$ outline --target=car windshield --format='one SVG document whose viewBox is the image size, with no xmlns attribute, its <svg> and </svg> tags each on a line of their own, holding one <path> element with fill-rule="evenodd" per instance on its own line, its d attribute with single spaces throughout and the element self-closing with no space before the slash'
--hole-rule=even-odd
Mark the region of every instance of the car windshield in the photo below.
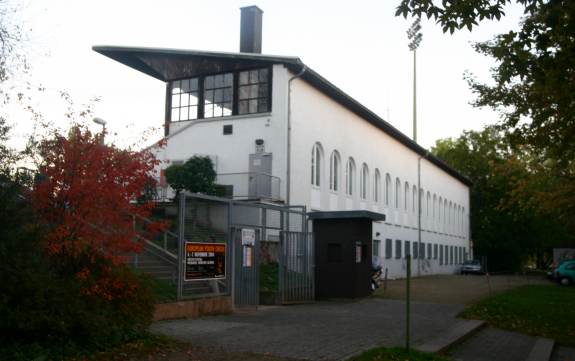
<svg viewBox="0 0 575 361">
<path fill-rule="evenodd" d="M 465 265 L 480 265 L 480 264 L 479 260 L 468 260 L 463 263 Z"/>
</svg>

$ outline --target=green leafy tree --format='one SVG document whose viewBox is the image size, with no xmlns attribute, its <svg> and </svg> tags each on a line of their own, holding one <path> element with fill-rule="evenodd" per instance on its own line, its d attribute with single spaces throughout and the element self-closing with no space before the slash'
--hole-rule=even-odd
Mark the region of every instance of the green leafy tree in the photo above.
<svg viewBox="0 0 575 361">
<path fill-rule="evenodd" d="M 212 162 L 210 158 L 205 156 L 194 156 L 183 164 L 179 165 L 172 165 L 166 169 L 166 179 L 169 185 L 178 193 L 184 190 L 194 193 L 199 193 L 213 195 L 217 193 L 216 176 L 217 176 Z"/>
<path fill-rule="evenodd" d="M 526 261 L 535 260 L 541 267 L 547 262 L 547 258 L 553 245 L 572 239 L 565 227 L 564 223 L 549 215 L 541 212 L 539 207 L 529 191 L 549 182 L 549 175 L 531 166 L 534 162 L 529 149 L 518 152 L 509 143 L 506 137 L 495 128 L 491 127 L 479 132 L 469 131 L 454 139 L 438 140 L 432 149 L 433 153 L 473 180 L 470 199 L 471 203 L 471 232 L 476 256 L 487 256 L 490 270 L 518 270 Z M 519 185 L 528 182 L 524 192 L 518 192 Z"/>
<path fill-rule="evenodd" d="M 524 7 L 524 15 L 519 30 L 498 35 L 493 40 L 476 44 L 475 49 L 480 53 L 495 59 L 497 64 L 492 70 L 492 81 L 488 83 L 480 82 L 471 75 L 466 75 L 470 87 L 477 96 L 473 104 L 478 107 L 491 107 L 499 112 L 500 120 L 495 126 L 505 134 L 516 155 L 521 157 L 531 176 L 510 179 L 510 185 L 514 188 L 507 204 L 511 207 L 529 208 L 556 220 L 575 233 L 575 55 L 575 0 L 472 0 L 450 1 L 422 0 L 401 0 L 395 15 L 427 16 L 436 20 L 446 33 L 465 28 L 470 30 L 482 20 L 498 20 L 505 15 L 503 6 L 514 3 Z"/>
</svg>

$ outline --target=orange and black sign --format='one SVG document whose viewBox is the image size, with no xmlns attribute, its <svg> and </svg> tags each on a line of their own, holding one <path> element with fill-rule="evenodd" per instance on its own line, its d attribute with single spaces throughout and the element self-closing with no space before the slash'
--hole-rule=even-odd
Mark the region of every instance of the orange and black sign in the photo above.
<svg viewBox="0 0 575 361">
<path fill-rule="evenodd" d="M 221 279 L 226 277 L 225 266 L 226 268 L 226 244 L 218 243 L 196 243 L 186 242 L 186 248 L 185 281 L 195 280 Z"/>
</svg>

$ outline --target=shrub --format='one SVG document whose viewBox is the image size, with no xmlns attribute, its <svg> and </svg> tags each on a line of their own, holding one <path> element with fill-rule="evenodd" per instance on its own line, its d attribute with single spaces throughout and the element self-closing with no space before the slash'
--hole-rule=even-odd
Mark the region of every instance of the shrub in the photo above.
<svg viewBox="0 0 575 361">
<path fill-rule="evenodd" d="M 20 195 L 25 191 L 12 182 L 3 182 L 0 186 L 0 272 L 0 359 L 27 360 L 43 356 L 48 359 L 61 359 L 71 354 L 88 353 L 113 346 L 132 339 L 145 332 L 152 319 L 154 305 L 149 278 L 136 274 L 127 266 L 117 264 L 88 247 L 65 262 L 46 254 L 43 238 L 45 230 L 38 225 L 28 203 Z"/>
</svg>

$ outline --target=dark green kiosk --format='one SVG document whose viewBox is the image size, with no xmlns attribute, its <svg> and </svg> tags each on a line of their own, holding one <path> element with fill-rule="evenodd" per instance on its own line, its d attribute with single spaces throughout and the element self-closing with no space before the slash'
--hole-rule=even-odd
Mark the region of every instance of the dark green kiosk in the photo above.
<svg viewBox="0 0 575 361">
<path fill-rule="evenodd" d="M 321 211 L 308 213 L 309 218 L 313 223 L 313 230 L 315 241 L 315 294 L 317 299 L 334 298 L 356 298 L 371 295 L 371 287 L 370 280 L 372 272 L 372 222 L 377 221 L 385 221 L 385 215 L 365 210 L 356 211 Z"/>
</svg>

